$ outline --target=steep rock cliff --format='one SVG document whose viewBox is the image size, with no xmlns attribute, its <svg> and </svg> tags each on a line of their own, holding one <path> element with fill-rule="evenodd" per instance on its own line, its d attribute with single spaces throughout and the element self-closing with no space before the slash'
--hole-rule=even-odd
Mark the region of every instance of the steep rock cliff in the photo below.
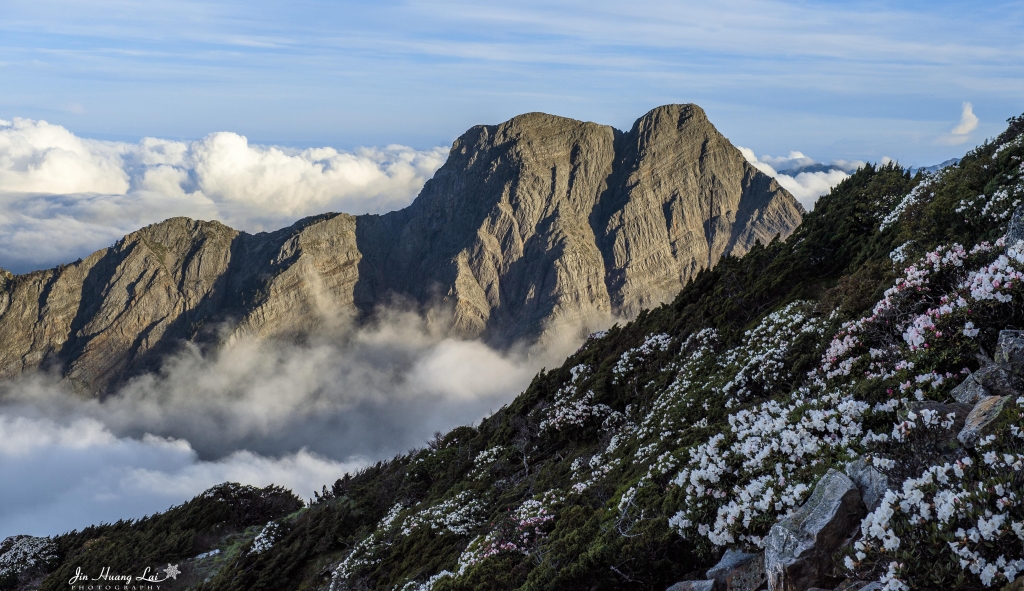
<svg viewBox="0 0 1024 591">
<path fill-rule="evenodd" d="M 630 316 L 670 299 L 697 273 L 729 255 L 742 255 L 757 242 L 788 236 L 801 221 L 802 207 L 772 179 L 753 168 L 695 105 L 667 105 L 644 115 L 629 131 L 537 113 L 521 115 L 497 126 L 475 126 L 454 142 L 449 159 L 408 208 L 384 215 L 323 214 L 275 232 L 252 235 L 216 223 L 177 218 L 142 229 L 81 261 L 49 270 L 0 278 L 0 378 L 39 368 L 58 372 L 84 392 L 101 392 L 129 376 L 156 368 L 162 356 L 186 340 L 214 345 L 241 335 L 257 337 L 300 336 L 322 326 L 342 323 L 397 299 L 451 311 L 454 333 L 503 343 L 537 338 L 557 323 L 584 325 Z"/>
</svg>

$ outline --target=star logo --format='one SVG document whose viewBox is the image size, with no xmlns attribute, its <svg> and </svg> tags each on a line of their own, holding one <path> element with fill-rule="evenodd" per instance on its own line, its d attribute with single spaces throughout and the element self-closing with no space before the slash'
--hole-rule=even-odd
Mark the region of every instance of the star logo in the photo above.
<svg viewBox="0 0 1024 591">
<path fill-rule="evenodd" d="M 178 565 L 174 565 L 168 564 L 164 571 L 167 577 L 176 580 L 176 577 L 182 572 L 178 569 Z"/>
</svg>

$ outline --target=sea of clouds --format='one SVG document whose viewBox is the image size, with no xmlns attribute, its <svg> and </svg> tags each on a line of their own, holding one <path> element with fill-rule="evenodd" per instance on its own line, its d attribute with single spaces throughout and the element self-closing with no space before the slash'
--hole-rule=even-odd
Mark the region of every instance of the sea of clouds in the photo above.
<svg viewBox="0 0 1024 591">
<path fill-rule="evenodd" d="M 276 484 L 290 488 L 305 499 L 347 473 L 425 444 L 434 433 L 477 422 L 522 392 L 539 369 L 558 365 L 579 343 L 579 330 L 560 331 L 564 339 L 498 351 L 479 341 L 454 338 L 416 312 L 382 309 L 373 321 L 357 328 L 325 330 L 302 343 L 243 340 L 207 355 L 188 345 L 165 363 L 159 373 L 138 378 L 104 399 L 78 397 L 54 375 L 34 374 L 0 384 L 0 538 L 20 533 L 49 535 L 103 521 L 151 514 L 188 499 L 225 480 L 261 486 Z"/>
<path fill-rule="evenodd" d="M 187 345 L 155 374 L 138 378 L 103 400 L 78 397 L 54 375 L 34 374 L 0 384 L 0 536 L 17 534 L 50 535 L 104 521 L 141 517 L 181 503 L 221 481 L 287 486 L 305 499 L 346 473 L 424 444 L 435 432 L 478 421 L 522 391 L 540 368 L 558 366 L 580 343 L 585 327 L 561 327 L 552 341 L 497 350 L 479 341 L 455 338 L 416 311 L 388 307 L 363 326 L 326 322 L 324 330 L 301 343 L 241 341 L 209 354 Z M 299 149 L 254 145 L 236 133 L 219 132 L 191 142 L 146 138 L 137 143 L 98 141 L 79 137 L 63 127 L 39 120 L 0 120 L 0 266 L 19 273 L 74 260 L 106 246 L 139 227 L 177 215 L 218 220 L 243 231 L 272 230 L 324 211 L 383 212 L 407 206 L 446 158 L 447 148 L 417 150 L 401 146 L 340 151 L 332 148 Z M 743 149 L 748 160 L 775 177 L 807 206 L 860 163 L 822 173 L 776 174 L 810 162 L 800 153 L 778 160 Z"/>
</svg>

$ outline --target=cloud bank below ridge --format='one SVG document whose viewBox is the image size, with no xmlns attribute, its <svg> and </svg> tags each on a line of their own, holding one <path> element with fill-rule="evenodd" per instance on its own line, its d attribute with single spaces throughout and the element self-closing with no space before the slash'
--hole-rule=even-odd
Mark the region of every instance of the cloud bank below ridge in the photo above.
<svg viewBox="0 0 1024 591">
<path fill-rule="evenodd" d="M 367 326 L 324 329 L 302 343 L 242 340 L 206 355 L 189 344 L 165 362 L 158 373 L 138 377 L 104 400 L 76 397 L 57 377 L 38 373 L 0 384 L 0 512 L 0 539 L 15 534 L 51 535 L 102 521 L 141 517 L 185 501 L 226 480 L 261 486 L 276 484 L 289 488 L 305 499 L 350 471 L 424 445 L 434 432 L 474 423 L 513 399 L 542 367 L 556 367 L 579 344 L 580 326 L 557 331 L 562 339 L 500 351 L 479 342 L 448 337 L 444 325 L 411 311 L 382 308 Z"/>
</svg>

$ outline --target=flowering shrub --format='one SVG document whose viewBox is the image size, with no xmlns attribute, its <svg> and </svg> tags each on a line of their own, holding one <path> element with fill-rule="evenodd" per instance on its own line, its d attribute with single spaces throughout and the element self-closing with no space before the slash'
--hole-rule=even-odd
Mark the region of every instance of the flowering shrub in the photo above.
<svg viewBox="0 0 1024 591">
<path fill-rule="evenodd" d="M 400 528 L 401 535 L 408 536 L 417 528 L 425 527 L 443 534 L 462 535 L 467 535 L 478 525 L 479 517 L 486 509 L 486 505 L 475 497 L 472 493 L 465 491 L 437 505 L 426 508 L 406 518 Z"/>
<path fill-rule="evenodd" d="M 640 346 L 628 350 L 624 352 L 612 370 L 615 377 L 615 381 L 618 382 L 633 371 L 642 361 L 652 353 L 657 352 L 666 351 L 671 345 L 673 340 L 668 334 L 657 334 L 649 336 Z"/>
<path fill-rule="evenodd" d="M 33 567 L 50 561 L 56 558 L 56 547 L 50 538 L 21 535 L 7 538 L 0 543 L 0 581 L 6 577 L 16 576 L 20 573 Z"/>
<path fill-rule="evenodd" d="M 891 588 L 908 589 L 907 581 L 914 579 L 919 584 L 957 578 L 956 569 L 963 569 L 975 575 L 984 587 L 1007 584 L 1024 571 L 1024 507 L 1020 492 L 1024 462 L 1024 441 L 1020 439 L 1021 415 L 1019 409 L 1011 409 L 1005 428 L 982 440 L 974 453 L 966 454 L 954 461 L 928 467 L 920 476 L 905 479 L 900 487 L 888 491 L 880 506 L 865 519 L 862 526 L 862 537 L 855 545 L 855 553 L 845 559 L 846 568 L 862 573 L 886 571 Z M 930 552 L 938 562 L 939 571 L 923 571 L 908 559 L 922 550 L 925 540 L 931 541 Z"/>
<path fill-rule="evenodd" d="M 280 533 L 280 525 L 273 521 L 266 524 L 259 534 L 254 539 L 249 553 L 258 554 L 270 549 L 277 540 Z"/>
<path fill-rule="evenodd" d="M 509 519 L 499 525 L 496 529 L 475 538 L 470 542 L 460 556 L 455 571 L 444 570 L 427 579 L 424 583 L 409 582 L 400 589 L 404 591 L 429 591 L 439 582 L 444 579 L 454 579 L 463 575 L 471 568 L 478 565 L 487 559 L 502 553 L 517 553 L 527 555 L 535 552 L 546 535 L 547 528 L 555 519 L 554 507 L 564 500 L 563 496 L 556 491 L 552 490 L 543 494 L 540 499 L 527 499 L 509 515 Z"/>
<path fill-rule="evenodd" d="M 934 173 L 925 175 L 925 178 L 893 208 L 882 219 L 879 226 L 879 231 L 884 231 L 894 225 L 907 210 L 920 203 L 934 197 L 932 190 L 934 185 L 940 182 L 944 169 Z"/>
<path fill-rule="evenodd" d="M 395 504 L 370 534 L 358 541 L 346 557 L 331 572 L 331 582 L 328 591 L 341 591 L 346 589 L 346 581 L 359 572 L 380 562 L 381 558 L 380 553 L 390 545 L 389 537 L 403 509 L 402 504 Z"/>
</svg>

